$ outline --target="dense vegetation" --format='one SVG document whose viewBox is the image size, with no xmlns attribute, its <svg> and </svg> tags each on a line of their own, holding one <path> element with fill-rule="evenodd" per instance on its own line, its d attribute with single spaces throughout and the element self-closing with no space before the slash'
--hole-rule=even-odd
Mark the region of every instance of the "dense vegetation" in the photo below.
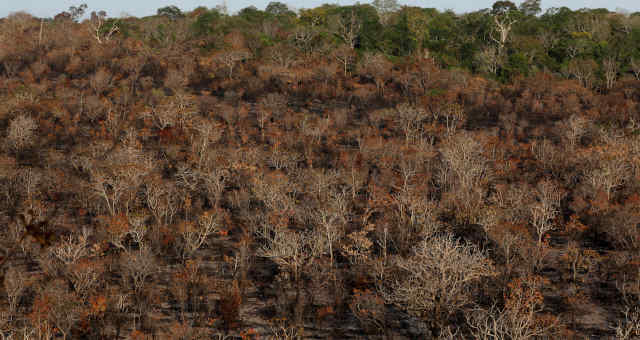
<svg viewBox="0 0 640 340">
<path fill-rule="evenodd" d="M 264 11 L 248 7 L 231 16 L 222 8 L 199 8 L 186 13 L 173 6 L 158 9 L 155 17 L 110 19 L 106 12 L 94 12 L 84 21 L 85 5 L 72 7 L 52 18 L 37 18 L 18 12 L 0 20 L 0 224 L 0 338 L 5 339 L 296 339 L 308 338 L 455 339 L 640 338 L 640 15 L 601 10 L 556 8 L 541 13 L 539 1 L 497 2 L 489 9 L 463 14 L 397 5 L 393 0 L 377 0 L 372 4 L 349 6 L 327 5 L 294 13 L 283 3 L 271 3 Z"/>
</svg>

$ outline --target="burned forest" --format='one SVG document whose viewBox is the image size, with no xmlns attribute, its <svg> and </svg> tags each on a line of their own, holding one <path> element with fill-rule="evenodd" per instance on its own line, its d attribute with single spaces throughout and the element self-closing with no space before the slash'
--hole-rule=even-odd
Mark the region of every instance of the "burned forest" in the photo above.
<svg viewBox="0 0 640 340">
<path fill-rule="evenodd" d="M 401 5 L 394 0 L 344 6 L 335 4 L 297 10 L 274 1 L 265 8 L 247 7 L 231 14 L 225 6 L 184 10 L 176 6 L 162 7 L 147 17 L 118 16 L 84 5 L 72 6 L 49 18 L 16 11 L 0 21 L 0 340 L 107 339 L 385 339 L 640 339 L 640 13 L 599 9 L 541 8 L 540 0 L 498 1 L 490 8 L 464 13 Z"/>
</svg>

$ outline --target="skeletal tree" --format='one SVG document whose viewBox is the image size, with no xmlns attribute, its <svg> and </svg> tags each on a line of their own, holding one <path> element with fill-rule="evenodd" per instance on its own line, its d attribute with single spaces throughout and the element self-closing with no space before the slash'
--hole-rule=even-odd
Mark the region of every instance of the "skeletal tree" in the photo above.
<svg viewBox="0 0 640 340">
<path fill-rule="evenodd" d="M 139 212 L 134 212 L 127 215 L 128 222 L 130 227 L 128 233 L 128 234 L 133 242 L 142 247 L 144 238 L 148 230 L 147 225 L 147 221 L 149 216 L 145 212 L 141 212 L 137 211 Z"/>
<path fill-rule="evenodd" d="M 356 14 L 355 10 L 351 10 L 349 14 L 345 16 L 341 15 L 336 15 L 332 20 L 333 31 L 346 45 L 349 49 L 354 50 L 356 45 L 358 36 L 362 27 L 361 21 Z"/>
<path fill-rule="evenodd" d="M 28 280 L 24 273 L 20 270 L 14 267 L 10 267 L 5 274 L 3 283 L 9 304 L 8 305 L 10 314 L 17 312 L 17 308 L 25 290 L 27 288 L 27 284 Z"/>
<path fill-rule="evenodd" d="M 24 114 L 16 117 L 10 121 L 7 135 L 6 142 L 10 148 L 17 152 L 21 151 L 35 142 L 35 133 L 38 127 L 36 120 L 29 116 Z"/>
<path fill-rule="evenodd" d="M 425 110 L 421 108 L 413 106 L 407 103 L 396 106 L 396 110 L 395 120 L 404 133 L 405 137 L 405 144 L 408 146 L 410 142 L 420 138 L 423 130 L 423 121 L 427 118 L 427 114 Z"/>
<path fill-rule="evenodd" d="M 228 78 L 232 80 L 234 69 L 237 63 L 247 59 L 251 56 L 248 52 L 244 51 L 239 51 L 231 50 L 233 51 L 228 51 L 220 53 L 217 57 L 216 60 L 220 63 L 226 66 L 228 71 Z"/>
<path fill-rule="evenodd" d="M 317 224 L 322 228 L 330 256 L 331 266 L 333 266 L 334 260 L 334 245 L 344 233 L 344 226 L 348 221 L 348 216 L 347 196 L 345 192 L 332 192 L 329 195 L 328 199 L 323 203 L 321 208 L 314 212 L 314 218 Z"/>
<path fill-rule="evenodd" d="M 115 176 L 99 170 L 92 171 L 92 188 L 97 195 L 105 201 L 109 212 L 113 217 L 118 213 L 120 201 L 126 190 L 130 189 L 130 185 L 126 179 L 116 175 Z"/>
<path fill-rule="evenodd" d="M 502 56 L 506 44 L 514 24 L 515 24 L 519 21 L 515 16 L 515 5 L 508 1 L 499 1 L 494 4 L 492 12 L 494 24 L 494 30 L 491 32 L 490 37 L 498 46 L 498 50 L 497 52 L 498 56 Z M 496 32 L 499 36 L 494 36 Z"/>
<path fill-rule="evenodd" d="M 466 114 L 463 106 L 457 103 L 447 103 L 440 109 L 439 115 L 445 118 L 445 124 L 447 135 L 453 135 L 460 126 L 463 125 L 466 119 Z"/>
<path fill-rule="evenodd" d="M 80 259 L 88 255 L 88 238 L 90 234 L 87 228 L 83 228 L 82 234 L 78 235 L 70 235 L 63 238 L 61 242 L 60 242 L 51 249 L 56 258 L 66 265 L 69 265 L 75 263 Z"/>
<path fill-rule="evenodd" d="M 274 65 L 283 69 L 289 69 L 298 63 L 296 52 L 288 46 L 283 44 L 273 46 L 269 49 L 267 54 Z"/>
<path fill-rule="evenodd" d="M 397 0 L 375 0 L 371 3 L 375 8 L 380 18 L 380 22 L 384 25 L 388 24 L 389 19 L 394 12 L 400 9 L 400 7 Z"/>
<path fill-rule="evenodd" d="M 618 321 L 616 326 L 614 329 L 616 333 L 616 339 L 623 340 L 630 340 L 640 338 L 640 309 L 636 308 L 634 309 L 627 307 L 623 312 L 624 319 Z"/>
<path fill-rule="evenodd" d="M 488 158 L 484 154 L 483 145 L 466 132 L 449 137 L 441 148 L 442 160 L 442 165 L 439 175 L 443 189 L 450 189 L 445 194 L 446 201 L 455 206 L 458 211 L 457 218 L 460 223 L 478 223 L 482 216 L 485 193 L 493 175 L 493 170 Z"/>
<path fill-rule="evenodd" d="M 226 185 L 230 178 L 230 173 L 227 169 L 219 168 L 215 168 L 210 171 L 200 173 L 200 176 L 204 185 L 204 187 L 208 195 L 208 199 L 214 207 L 218 207 L 222 198 Z"/>
<path fill-rule="evenodd" d="M 104 11 L 95 12 L 95 11 L 91 13 L 91 17 L 89 21 L 90 26 L 92 35 L 100 45 L 104 42 L 111 40 L 112 36 L 119 31 L 118 23 L 112 23 L 111 27 L 107 27 L 106 22 L 107 13 Z"/>
<path fill-rule="evenodd" d="M 55 280 L 50 282 L 40 294 L 49 305 L 46 309 L 46 314 L 47 320 L 61 332 L 64 340 L 66 340 L 77 321 L 80 321 L 82 310 L 82 303 L 73 293 L 69 291 L 67 283 L 62 280 Z"/>
<path fill-rule="evenodd" d="M 530 204 L 529 208 L 531 215 L 531 221 L 538 235 L 538 245 L 541 246 L 545 234 L 551 230 L 555 229 L 556 225 L 554 220 L 560 212 L 560 202 L 566 193 L 556 184 L 549 180 L 542 180 L 537 184 L 535 193 L 536 197 L 536 201 Z"/>
<path fill-rule="evenodd" d="M 154 161 L 140 149 L 134 134 L 127 134 L 123 141 L 123 145 L 107 155 L 106 160 L 102 162 L 96 162 L 89 171 L 91 182 L 90 181 L 91 188 L 95 195 L 103 199 L 111 216 L 114 216 L 121 212 L 128 213 L 130 204 L 136 199 L 137 191 L 142 182 L 142 180 L 155 166 Z"/>
<path fill-rule="evenodd" d="M 66 275 L 72 283 L 74 291 L 85 300 L 93 288 L 97 286 L 101 277 L 105 270 L 105 266 L 101 263 L 84 259 L 83 259 L 77 262 L 67 265 L 66 270 Z"/>
<path fill-rule="evenodd" d="M 349 48 L 346 46 L 341 46 L 334 49 L 332 53 L 333 57 L 342 65 L 344 76 L 346 77 L 349 71 L 350 66 L 354 63 L 355 59 L 355 54 L 354 50 Z"/>
<path fill-rule="evenodd" d="M 557 326 L 557 320 L 553 318 L 541 318 L 540 314 L 544 307 L 542 296 L 539 291 L 539 278 L 525 278 L 525 280 L 519 281 L 512 285 L 511 291 L 506 296 L 507 300 L 503 309 L 493 305 L 489 310 L 478 307 L 466 313 L 465 317 L 473 335 L 474 339 L 485 340 L 507 339 L 516 340 L 528 340 L 551 335 Z"/>
<path fill-rule="evenodd" d="M 202 169 L 207 153 L 207 149 L 211 143 L 214 143 L 219 140 L 222 136 L 223 131 L 217 126 L 208 121 L 203 119 L 194 127 L 195 131 L 199 134 L 199 140 L 193 144 L 197 155 L 199 155 L 198 162 L 198 169 Z"/>
<path fill-rule="evenodd" d="M 584 87 L 589 88 L 591 87 L 597 65 L 592 59 L 581 59 L 576 58 L 569 61 L 566 71 L 570 75 L 576 78 Z"/>
<path fill-rule="evenodd" d="M 445 163 L 450 171 L 452 172 L 457 180 L 458 185 L 465 189 L 469 189 L 479 186 L 487 181 L 491 175 L 491 170 L 489 161 L 483 153 L 484 149 L 482 145 L 467 133 L 462 133 L 454 136 L 448 140 L 441 150 Z"/>
<path fill-rule="evenodd" d="M 485 46 L 481 51 L 477 52 L 475 56 L 475 60 L 479 65 L 481 69 L 488 73 L 492 74 L 496 74 L 501 64 L 502 57 L 499 53 L 499 49 L 493 46 Z"/>
<path fill-rule="evenodd" d="M 18 184 L 21 186 L 22 192 L 26 194 L 26 198 L 29 205 L 29 209 L 34 210 L 34 196 L 41 190 L 39 186 L 42 182 L 44 176 L 41 172 L 36 169 L 32 167 L 28 167 L 19 170 L 16 179 Z"/>
<path fill-rule="evenodd" d="M 588 132 L 591 122 L 587 119 L 580 115 L 572 115 L 562 126 L 562 130 L 564 131 L 565 137 L 568 141 L 571 148 L 575 148 L 580 141 L 583 136 Z"/>
<path fill-rule="evenodd" d="M 220 231 L 221 229 L 220 216 L 215 211 L 209 210 L 211 211 L 206 211 L 200 216 L 198 218 L 196 223 L 190 222 L 183 222 L 180 226 L 180 231 L 182 239 L 181 250 L 183 259 L 185 259 L 205 244 L 210 236 Z"/>
<path fill-rule="evenodd" d="M 606 84 L 606 89 L 612 89 L 617 79 L 618 70 L 618 66 L 617 62 L 614 57 L 609 57 L 604 59 L 603 64 L 603 68 Z"/>
<path fill-rule="evenodd" d="M 131 286 L 136 294 L 140 293 L 147 280 L 156 270 L 156 260 L 154 254 L 146 245 L 137 250 L 128 250 L 122 253 L 120 260 L 120 267 L 121 265 L 123 274 L 122 278 L 124 286 Z"/>
<path fill-rule="evenodd" d="M 314 51 L 315 46 L 314 42 L 319 34 L 319 30 L 315 27 L 315 23 L 312 22 L 311 27 L 297 27 L 293 33 L 291 40 L 293 45 L 306 56 L 308 57 L 312 55 Z"/>
<path fill-rule="evenodd" d="M 173 218 L 177 211 L 179 206 L 178 201 L 178 193 L 177 189 L 173 183 L 168 183 L 159 179 L 147 184 L 145 187 L 145 195 L 147 207 L 148 207 L 157 223 L 164 225 L 169 225 L 173 223 Z"/>
<path fill-rule="evenodd" d="M 325 239 L 322 235 L 286 230 L 275 230 L 272 236 L 268 235 L 261 235 L 266 238 L 266 244 L 258 250 L 258 256 L 269 258 L 293 275 L 293 282 L 300 283 L 300 275 L 304 267 L 312 257 L 322 254 L 326 249 L 326 244 L 321 241 Z"/>
<path fill-rule="evenodd" d="M 312 183 L 312 189 L 317 199 L 322 202 L 325 202 L 331 192 L 330 188 L 337 184 L 339 172 L 334 170 L 328 170 L 323 168 L 321 169 L 312 169 L 310 175 Z"/>
<path fill-rule="evenodd" d="M 631 58 L 630 64 L 632 72 L 636 78 L 636 79 L 640 80 L 640 60 L 633 58 Z"/>
<path fill-rule="evenodd" d="M 384 89 L 386 80 L 391 76 L 391 66 L 384 55 L 380 53 L 365 53 L 361 61 L 362 71 L 366 73 L 369 77 L 373 78 L 376 85 L 378 91 L 378 95 L 383 96 L 384 94 Z"/>
<path fill-rule="evenodd" d="M 486 254 L 473 245 L 456 240 L 452 235 L 446 235 L 426 239 L 418 244 L 409 258 L 397 258 L 396 265 L 406 275 L 399 275 L 391 279 L 386 288 L 381 287 L 381 293 L 385 300 L 406 310 L 411 314 L 431 320 L 438 328 L 443 328 L 450 315 L 472 302 L 473 297 L 472 288 L 482 278 L 494 275 L 494 269 Z"/>
<path fill-rule="evenodd" d="M 628 181 L 630 170 L 630 165 L 628 161 L 618 155 L 611 157 L 604 157 L 598 160 L 596 164 L 594 164 L 592 169 L 588 170 L 585 175 L 588 184 L 595 190 L 601 190 L 605 192 L 607 196 L 607 200 L 611 200 L 614 191 Z"/>
</svg>

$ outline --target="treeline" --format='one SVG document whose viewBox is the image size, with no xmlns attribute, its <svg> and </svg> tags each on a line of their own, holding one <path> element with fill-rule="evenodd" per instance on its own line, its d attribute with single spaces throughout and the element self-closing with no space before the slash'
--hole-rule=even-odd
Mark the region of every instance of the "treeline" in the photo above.
<svg viewBox="0 0 640 340">
<path fill-rule="evenodd" d="M 369 53 L 380 53 L 396 64 L 411 56 L 431 57 L 441 68 L 461 68 L 504 81 L 508 81 L 545 71 L 582 81 L 588 86 L 603 90 L 611 88 L 616 79 L 628 76 L 640 77 L 640 13 L 611 12 L 605 9 L 584 9 L 573 11 L 567 7 L 551 8 L 542 13 L 540 0 L 528 0 L 517 6 L 511 1 L 498 1 L 490 8 L 463 14 L 429 8 L 401 6 L 394 0 L 378 0 L 370 4 L 359 4 L 351 6 L 327 5 L 293 12 L 284 3 L 272 2 L 263 10 L 248 6 L 232 16 L 223 8 L 208 9 L 203 6 L 185 14 L 175 6 L 160 8 L 157 16 L 138 19 L 112 19 L 107 21 L 110 25 L 118 24 L 122 36 L 140 38 L 150 46 L 159 46 L 173 42 L 188 43 L 206 51 L 214 50 L 246 48 L 253 58 L 278 58 L 285 66 L 297 60 L 325 55 L 341 48 L 352 50 L 353 55 L 343 51 L 339 59 L 352 58 L 351 62 L 344 62 L 346 71 L 352 71 L 357 63 Z M 230 33 L 237 33 L 243 40 L 242 45 L 223 38 Z M 102 30 L 109 30 L 108 23 Z"/>
<path fill-rule="evenodd" d="M 394 0 L 377 0 L 370 4 L 343 6 L 326 4 L 316 8 L 291 11 L 285 3 L 271 2 L 263 11 L 251 6 L 231 15 L 221 6 L 210 9 L 202 6 L 184 14 L 176 5 L 160 8 L 154 17 L 109 19 L 106 12 L 93 12 L 88 21 L 96 37 L 117 34 L 122 37 L 138 39 L 152 49 L 176 43 L 184 48 L 197 48 L 203 53 L 214 51 L 245 51 L 235 56 L 239 61 L 246 58 L 275 59 L 285 67 L 331 55 L 343 64 L 345 72 L 350 72 L 370 54 L 380 54 L 393 63 L 402 63 L 409 57 L 431 58 L 441 68 L 458 68 L 507 82 L 543 71 L 578 80 L 588 87 L 604 91 L 612 87 L 618 78 L 640 77 L 640 13 L 612 12 L 606 9 L 584 9 L 573 11 L 567 7 L 551 8 L 542 13 L 540 0 L 528 0 L 517 6 L 511 1 L 498 1 L 490 8 L 463 14 L 429 8 L 401 6 Z M 80 5 L 42 22 L 46 26 L 59 24 L 63 21 L 78 21 L 84 14 L 87 5 Z"/>
</svg>

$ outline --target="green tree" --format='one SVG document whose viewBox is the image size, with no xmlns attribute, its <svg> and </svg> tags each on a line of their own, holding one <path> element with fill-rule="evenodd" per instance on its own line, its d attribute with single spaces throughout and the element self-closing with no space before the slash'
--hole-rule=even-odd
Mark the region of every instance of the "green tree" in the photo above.
<svg viewBox="0 0 640 340">
<path fill-rule="evenodd" d="M 160 16 L 164 16 L 172 20 L 174 20 L 183 17 L 184 15 L 182 12 L 177 6 L 172 5 L 170 6 L 162 7 L 157 10 L 157 15 Z"/>
<path fill-rule="evenodd" d="M 270 2 L 267 6 L 265 10 L 265 12 L 269 14 L 277 17 L 280 16 L 295 16 L 295 13 L 289 9 L 289 8 L 286 4 L 279 2 L 275 1 L 277 2 Z"/>
<path fill-rule="evenodd" d="M 413 33 L 410 28 L 407 13 L 403 10 L 398 14 L 393 22 L 385 29 L 384 42 L 384 51 L 388 54 L 396 56 L 408 56 L 417 48 L 417 38 Z"/>
<path fill-rule="evenodd" d="M 456 45 L 458 42 L 456 37 L 459 33 L 459 23 L 460 21 L 456 14 L 451 11 L 447 11 L 442 13 L 436 13 L 429 22 L 428 27 L 428 39 L 426 43 L 427 47 L 434 55 L 434 56 L 439 63 L 444 66 L 453 66 L 459 64 L 459 61 L 457 57 Z"/>
<path fill-rule="evenodd" d="M 526 16 L 535 16 L 541 13 L 541 0 L 526 0 L 521 3 L 520 7 L 520 11 Z"/>
<path fill-rule="evenodd" d="M 70 6 L 68 10 L 68 14 L 69 14 L 71 19 L 76 22 L 83 16 L 87 8 L 88 8 L 86 3 L 84 3 L 78 6 Z"/>
<path fill-rule="evenodd" d="M 216 24 L 221 21 L 221 15 L 218 11 L 214 10 L 206 10 L 201 13 L 196 19 L 192 25 L 192 31 L 196 37 L 201 37 L 212 34 L 214 32 Z"/>
<path fill-rule="evenodd" d="M 371 3 L 376 10 L 380 18 L 380 22 L 384 25 L 386 25 L 388 21 L 392 14 L 400 9 L 400 7 L 397 0 L 375 0 Z"/>
</svg>

